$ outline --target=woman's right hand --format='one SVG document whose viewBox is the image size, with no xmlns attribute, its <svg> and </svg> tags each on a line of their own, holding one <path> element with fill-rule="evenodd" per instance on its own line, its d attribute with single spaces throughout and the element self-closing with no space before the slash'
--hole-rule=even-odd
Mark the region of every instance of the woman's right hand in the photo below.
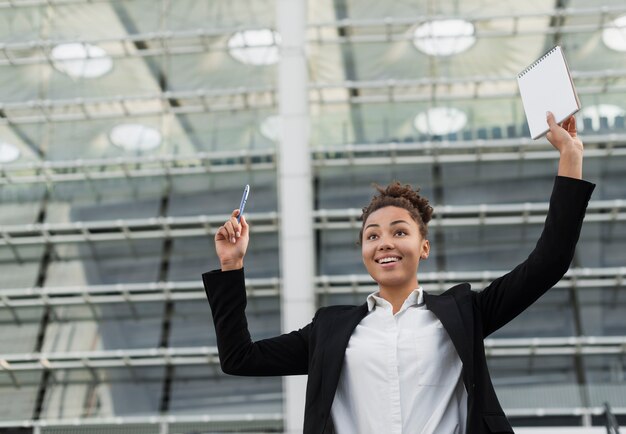
<svg viewBox="0 0 626 434">
<path fill-rule="evenodd" d="M 236 209 L 232 213 L 230 219 L 218 228 L 214 238 L 215 244 L 216 252 L 220 261 L 222 271 L 227 271 L 243 268 L 243 258 L 246 252 L 249 240 L 249 227 L 244 216 L 242 214 L 240 223 L 236 222 L 240 210 Z"/>
</svg>

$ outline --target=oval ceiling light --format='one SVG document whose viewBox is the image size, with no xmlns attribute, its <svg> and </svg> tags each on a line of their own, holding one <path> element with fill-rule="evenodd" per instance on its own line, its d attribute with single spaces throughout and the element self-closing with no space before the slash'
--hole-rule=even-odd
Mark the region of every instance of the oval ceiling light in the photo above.
<svg viewBox="0 0 626 434">
<path fill-rule="evenodd" d="M 626 52 L 626 15 L 619 17 L 612 22 L 603 30 L 602 37 L 603 43 L 609 48 L 621 52 Z"/>
<path fill-rule="evenodd" d="M 441 107 L 431 108 L 418 114 L 414 120 L 414 125 L 417 130 L 423 134 L 436 135 L 444 135 L 457 132 L 464 128 L 467 123 L 467 117 L 464 112 L 455 108 Z"/>
<path fill-rule="evenodd" d="M 112 128 L 109 134 L 109 138 L 112 144 L 128 151 L 145 151 L 154 149 L 161 145 L 162 138 L 161 133 L 155 129 L 139 124 L 121 124 Z"/>
<path fill-rule="evenodd" d="M 469 49 L 476 42 L 474 25 L 468 21 L 460 19 L 448 19 L 429 21 L 421 24 L 414 30 L 413 42 L 416 48 L 426 54 L 433 56 L 448 56 L 461 53 Z"/>
<path fill-rule="evenodd" d="M 606 118 L 609 127 L 612 127 L 615 123 L 615 118 L 618 116 L 625 116 L 626 112 L 623 108 L 612 104 L 599 104 L 583 108 L 581 113 L 583 121 L 577 120 L 577 129 L 584 130 L 584 120 L 586 118 L 591 119 L 591 125 L 594 130 L 597 130 L 601 128 L 600 122 L 600 118 Z"/>
<path fill-rule="evenodd" d="M 11 144 L 3 142 L 0 142 L 0 163 L 8 163 L 12 162 L 16 160 L 20 157 L 20 153 L 19 149 L 15 146 Z"/>
<path fill-rule="evenodd" d="M 68 43 L 55 46 L 51 52 L 51 57 L 54 67 L 58 70 L 74 78 L 96 78 L 102 76 L 111 70 L 113 63 L 111 58 L 104 49 L 94 45 L 83 43 Z"/>
<path fill-rule="evenodd" d="M 278 45 L 281 41 L 280 35 L 276 32 L 270 29 L 261 29 L 259 30 L 248 30 L 235 33 L 228 41 L 228 46 L 231 56 L 242 63 L 252 65 L 269 65 L 277 63 L 279 59 L 279 54 Z"/>
<path fill-rule="evenodd" d="M 278 142 L 281 134 L 281 117 L 278 115 L 273 115 L 268 117 L 261 123 L 259 128 L 262 135 L 271 141 Z"/>
</svg>

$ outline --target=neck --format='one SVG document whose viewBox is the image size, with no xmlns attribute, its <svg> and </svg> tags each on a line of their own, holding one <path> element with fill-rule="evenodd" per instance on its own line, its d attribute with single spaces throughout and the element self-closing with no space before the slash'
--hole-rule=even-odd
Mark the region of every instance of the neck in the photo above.
<svg viewBox="0 0 626 434">
<path fill-rule="evenodd" d="M 392 311 L 395 315 L 401 308 L 404 302 L 413 290 L 419 287 L 417 279 L 409 284 L 402 285 L 397 287 L 393 286 L 380 286 L 379 296 L 389 302 L 392 306 Z"/>
</svg>

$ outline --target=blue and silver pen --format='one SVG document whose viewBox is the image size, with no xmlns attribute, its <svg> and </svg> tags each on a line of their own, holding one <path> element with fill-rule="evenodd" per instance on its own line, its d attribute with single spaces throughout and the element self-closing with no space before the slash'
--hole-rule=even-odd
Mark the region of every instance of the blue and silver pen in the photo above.
<svg viewBox="0 0 626 434">
<path fill-rule="evenodd" d="M 240 220 L 244 210 L 248 197 L 250 189 L 250 185 L 246 184 L 241 200 L 239 209 L 239 213 L 237 218 L 237 222 L 240 223 Z"/>
</svg>

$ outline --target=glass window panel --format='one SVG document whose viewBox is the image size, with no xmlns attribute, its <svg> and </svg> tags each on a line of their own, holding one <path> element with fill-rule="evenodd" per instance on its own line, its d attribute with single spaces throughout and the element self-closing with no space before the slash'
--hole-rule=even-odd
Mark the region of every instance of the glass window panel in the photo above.
<svg viewBox="0 0 626 434">
<path fill-rule="evenodd" d="M 170 412 L 174 414 L 257 414 L 278 413 L 282 412 L 282 380 L 278 377 L 261 377 L 245 378 L 216 374 L 214 366 L 192 366 L 190 367 L 176 367 L 172 384 L 170 407 Z"/>
<path fill-rule="evenodd" d="M 10 310 L 4 307 L 0 309 L 0 327 L 2 331 L 0 333 L 0 354 L 25 354 L 36 350 L 38 337 L 41 325 L 42 317 L 44 313 L 44 309 L 40 307 L 35 307 L 21 308 Z"/>
<path fill-rule="evenodd" d="M 503 25 L 502 19 L 498 22 L 483 21 L 477 22 L 474 26 L 479 37 L 470 49 L 461 53 L 449 56 L 430 56 L 417 49 L 414 45 L 411 36 L 416 28 L 412 26 L 405 29 L 400 25 L 394 25 L 394 32 L 401 40 L 388 43 L 372 42 L 360 42 L 344 46 L 345 55 L 350 57 L 354 65 L 351 72 L 355 76 L 348 79 L 371 80 L 414 80 L 426 77 L 466 77 L 503 76 L 512 78 L 530 63 L 527 59 L 535 59 L 545 53 L 544 44 L 545 36 L 538 34 L 530 34 L 513 37 L 481 37 L 481 35 L 499 25 Z M 356 29 L 352 32 L 357 36 L 371 34 L 382 36 L 386 34 L 385 30 Z M 499 63 L 489 62 L 489 58 L 498 52 Z M 548 22 L 548 17 L 537 17 L 534 22 Z M 516 50 L 519 56 L 506 55 L 512 50 Z M 372 18 L 378 19 L 389 15 L 378 15 Z M 504 27 L 511 27 L 508 19 Z M 498 13 L 490 9 L 489 14 Z M 529 23 L 527 19 L 521 23 Z M 510 85 L 516 84 L 511 80 Z M 392 56 L 394 61 L 389 61 Z M 532 2 L 537 4 L 538 0 Z"/>
<path fill-rule="evenodd" d="M 21 219 L 13 223 L 11 223 L 12 219 L 12 213 L 8 212 L 4 212 L 0 218 L 3 224 L 14 224 L 34 223 L 37 217 L 37 213 L 42 206 L 41 202 L 45 193 L 45 186 L 41 184 L 10 184 L 4 185 L 0 189 L 0 202 L 3 206 L 12 204 L 27 207 L 32 207 L 38 211 L 32 211 L 31 217 L 28 217 L 27 220 Z M 0 130 L 0 135 L 2 135 L 2 130 Z M 20 162 L 21 160 L 16 160 Z"/>
<path fill-rule="evenodd" d="M 108 99 L 115 95 L 126 95 L 134 97 L 149 96 L 155 96 L 161 92 L 156 75 L 157 71 L 153 71 L 142 57 L 117 57 L 112 60 L 113 65 L 110 71 L 100 77 L 91 80 L 72 77 L 65 73 L 59 71 L 51 65 L 50 77 L 45 97 L 54 100 L 60 100 L 78 98 L 104 98 Z M 95 45 L 107 50 L 107 44 L 93 44 Z M 20 68 L 15 68 L 16 73 L 21 73 Z M 107 54 L 115 54 L 107 51 Z"/>
<path fill-rule="evenodd" d="M 576 380 L 574 358 L 570 356 L 527 356 L 523 357 L 493 357 L 488 360 L 489 369 L 500 401 L 504 408 L 510 409 L 517 408 L 559 408 L 578 407 L 582 406 L 581 396 L 582 392 Z"/>
<path fill-rule="evenodd" d="M 41 375 L 40 371 L 32 371 L 14 372 L 14 379 L 3 369 L 0 373 L 0 420 L 7 421 L 18 421 L 31 419 L 34 413 Z"/>
<path fill-rule="evenodd" d="M 2 25 L 0 25 L 0 38 L 4 41 L 20 41 L 32 39 L 37 39 L 39 35 L 43 9 L 35 8 L 7 8 L 2 11 L 0 18 Z"/>
<path fill-rule="evenodd" d="M 266 87 L 273 87 L 277 74 L 277 65 L 246 65 L 235 59 L 226 49 L 190 55 L 179 55 L 168 57 L 163 67 L 168 76 L 168 89 L 174 91 L 185 91 L 202 89 L 206 90 L 244 88 L 258 89 Z M 214 39 L 214 47 L 226 47 L 228 43 L 228 38 L 232 35 L 228 34 L 221 38 Z"/>
<path fill-rule="evenodd" d="M 38 262 L 11 263 L 11 258 L 6 258 L 6 262 L 0 262 L 0 276 L 3 276 L 0 280 L 0 294 L 2 289 L 30 288 L 36 286 L 40 265 Z M 1 251 L 5 249 L 0 249 Z"/>
<path fill-rule="evenodd" d="M 485 204 L 517 203 L 522 202 L 534 202 L 547 203 L 550 197 L 557 172 L 556 154 L 554 161 L 534 161 L 530 164 L 518 161 L 506 162 L 454 163 L 442 165 L 442 176 L 444 203 L 448 205 Z"/>
<path fill-rule="evenodd" d="M 583 267 L 622 267 L 626 262 L 626 222 L 605 222 L 599 223 L 587 221 L 582 226 L 580 239 L 577 248 L 577 260 Z"/>
<path fill-rule="evenodd" d="M 158 280 L 161 260 L 161 253 L 163 241 L 157 239 L 149 240 L 104 241 L 95 243 L 59 244 L 55 245 L 54 256 L 55 260 L 51 263 L 48 278 L 45 283 L 46 286 L 80 285 L 85 284 L 93 285 L 102 284 L 154 282 Z M 66 271 L 74 271 L 70 274 L 65 274 Z"/>
<path fill-rule="evenodd" d="M 51 130 L 46 132 L 45 154 L 47 160 L 55 161 L 62 160 L 110 158 L 111 159 L 122 158 L 124 163 L 129 164 L 124 159 L 139 157 L 169 155 L 178 153 L 190 148 L 190 142 L 183 138 L 181 125 L 175 114 L 151 115 L 126 115 L 121 102 L 115 101 L 110 103 L 103 103 L 96 109 L 93 104 L 88 105 L 88 110 L 101 118 L 106 114 L 107 119 L 84 119 L 74 122 L 57 122 Z M 157 131 L 161 139 L 157 147 L 150 149 L 128 149 L 112 144 L 110 137 L 111 129 L 122 124 L 137 124 Z M 72 187 L 65 187 L 61 184 L 56 184 L 54 189 L 73 188 L 80 188 L 85 192 L 93 190 L 92 194 L 97 196 L 99 186 L 119 185 L 123 184 L 132 188 L 123 188 L 123 193 L 141 187 L 154 187 L 164 184 L 162 179 L 140 179 L 125 179 L 92 181 L 87 183 L 77 183 Z M 130 113 L 139 113 L 159 109 L 163 103 L 151 99 L 143 102 L 137 100 L 125 103 Z M 69 107 L 81 116 L 83 111 L 80 105 Z M 177 135 L 176 142 L 170 138 Z"/>
<path fill-rule="evenodd" d="M 199 237 L 195 238 L 176 238 L 173 244 L 168 277 L 169 281 L 200 281 L 201 275 L 208 271 L 220 268 L 220 263 L 215 252 L 213 237 Z M 279 262 L 278 239 L 277 233 L 256 233 L 252 230 L 250 236 L 250 240 L 245 259 L 245 270 L 247 278 L 278 277 L 279 273 Z"/>
<path fill-rule="evenodd" d="M 145 179 L 140 178 L 131 180 L 123 179 L 117 179 L 87 183 L 57 183 L 52 191 L 46 214 L 46 221 L 52 223 L 61 223 L 77 221 L 90 221 L 146 218 L 157 217 L 159 213 L 159 208 L 164 180 Z"/>
<path fill-rule="evenodd" d="M 0 225 L 19 225 L 36 223 L 41 205 L 38 203 L 25 203 L 21 204 L 9 203 L 3 203 L 3 212 L 0 216 Z"/>
<path fill-rule="evenodd" d="M 590 336 L 626 336 L 626 317 L 624 314 L 626 307 L 626 287 L 622 286 L 598 288 L 582 288 L 578 290 L 578 295 L 580 303 L 581 319 L 584 334 Z"/>
<path fill-rule="evenodd" d="M 321 209 L 336 209 L 355 208 L 359 210 L 368 205 L 371 199 L 377 192 L 373 186 L 374 183 L 384 186 L 397 180 L 404 184 L 410 184 L 415 188 L 420 187 L 420 193 L 429 199 L 432 205 L 435 205 L 433 173 L 432 165 L 421 165 L 417 166 L 407 165 L 394 165 L 383 169 L 375 167 L 357 167 L 323 168 L 319 169 L 319 182 L 316 192 L 318 202 L 316 208 Z M 358 240 L 358 230 L 354 239 Z"/>
<path fill-rule="evenodd" d="M 438 246 L 444 249 L 445 262 L 448 270 L 462 271 L 497 270 L 502 270 L 507 272 L 526 259 L 534 248 L 539 237 L 542 227 L 538 225 L 524 225 L 510 226 L 481 226 L 459 227 L 447 227 L 443 230 L 445 246 Z"/>
<path fill-rule="evenodd" d="M 161 338 L 164 307 L 163 302 L 146 302 L 129 304 L 123 303 L 109 304 L 66 306 L 56 307 L 46 330 L 43 351 L 54 352 L 83 351 L 154 348 L 158 346 Z"/>
<path fill-rule="evenodd" d="M 157 30 L 186 30 L 200 28 L 208 28 L 257 27 L 262 25 L 273 26 L 274 20 L 274 1 L 264 0 L 251 4 L 244 0 L 237 0 L 229 2 L 198 2 L 194 0 L 179 0 L 181 5 L 174 8 L 168 8 L 166 15 L 161 8 L 156 8 L 150 0 L 117 0 L 113 3 L 118 3 L 124 5 L 130 19 L 136 24 L 138 32 L 153 32 Z"/>
<path fill-rule="evenodd" d="M 622 407 L 626 405 L 626 354 L 606 354 L 604 355 L 588 355 L 584 356 L 584 364 L 586 368 L 586 374 L 587 378 L 589 395 L 592 406 L 603 406 L 604 402 L 609 402 L 613 408 Z"/>
<path fill-rule="evenodd" d="M 168 216 L 188 216 L 218 214 L 230 215 L 234 209 L 238 208 L 245 184 L 249 184 L 251 188 L 244 214 L 276 211 L 278 207 L 278 201 L 276 187 L 276 175 L 271 172 L 250 172 L 225 175 L 213 175 L 205 177 L 182 177 L 174 178 L 172 191 L 170 195 L 168 210 Z"/>
<path fill-rule="evenodd" d="M 585 159 L 584 178 L 596 183 L 596 186 L 591 200 L 614 199 L 624 199 L 626 195 L 624 187 L 626 184 L 626 173 L 623 169 L 626 165 L 626 157 L 612 156 L 610 158 L 594 159 Z"/>
<path fill-rule="evenodd" d="M 42 415 L 43 419 L 58 419 L 78 417 L 105 417 L 139 415 L 154 415 L 158 413 L 164 373 L 164 367 L 137 368 L 114 368 L 93 370 L 93 374 L 84 369 L 55 371 L 55 379 L 48 382 Z"/>
<path fill-rule="evenodd" d="M 177 302 L 176 301 L 171 320 L 169 345 L 173 347 L 216 346 L 215 332 L 208 301 L 198 300 Z M 247 302 L 246 315 L 248 322 L 248 327 L 253 341 L 273 337 L 281 334 L 281 325 L 279 301 L 278 297 L 249 297 Z"/>
<path fill-rule="evenodd" d="M 572 304 L 570 291 L 559 288 L 553 288 L 545 294 L 536 302 L 517 317 L 501 329 L 495 332 L 491 337 L 500 338 L 517 338 L 573 336 L 576 335 L 575 318 L 575 311 Z"/>
<path fill-rule="evenodd" d="M 76 426 L 69 426 L 65 425 L 57 426 L 45 426 L 41 428 L 41 434 L 160 434 L 161 430 L 160 425 L 155 423 L 149 424 L 134 423 L 130 424 L 116 425 L 99 424 L 95 425 L 87 424 L 83 424 Z M 170 433 L 174 434 L 170 429 Z"/>
</svg>

